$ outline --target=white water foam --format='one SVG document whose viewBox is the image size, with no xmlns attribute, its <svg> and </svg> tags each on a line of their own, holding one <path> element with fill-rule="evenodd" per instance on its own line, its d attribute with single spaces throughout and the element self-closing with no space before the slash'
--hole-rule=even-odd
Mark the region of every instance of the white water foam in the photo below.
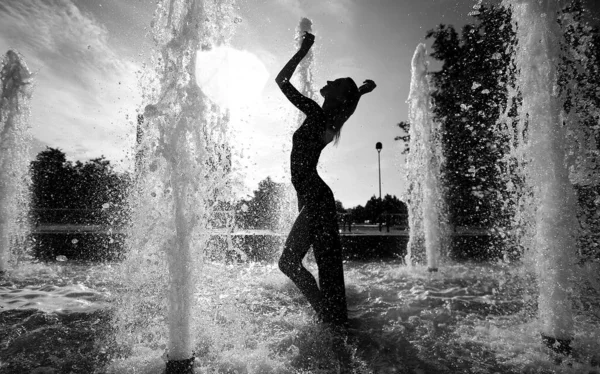
<svg viewBox="0 0 600 374">
<path fill-rule="evenodd" d="M 1 87 L 0 96 L 0 272 L 6 271 L 11 260 L 11 249 L 24 249 L 28 229 L 26 215 L 28 211 L 29 165 L 29 153 L 31 138 L 29 119 L 30 115 L 30 102 L 33 91 L 33 77 L 21 55 L 15 51 L 9 50 L 2 61 L 0 76 Z"/>
<path fill-rule="evenodd" d="M 419 44 L 412 59 L 412 73 L 410 93 L 407 102 L 409 106 L 410 140 L 410 150 L 407 161 L 409 187 L 408 196 L 410 237 L 407 249 L 406 263 L 410 265 L 421 263 L 425 258 L 427 265 L 430 269 L 437 269 L 440 264 L 440 253 L 443 246 L 451 241 L 445 223 L 443 189 L 441 174 L 441 167 L 443 160 L 439 143 L 435 141 L 436 134 L 439 133 L 439 125 L 434 119 L 431 100 L 431 88 L 428 76 L 427 53 L 425 44 Z"/>
</svg>

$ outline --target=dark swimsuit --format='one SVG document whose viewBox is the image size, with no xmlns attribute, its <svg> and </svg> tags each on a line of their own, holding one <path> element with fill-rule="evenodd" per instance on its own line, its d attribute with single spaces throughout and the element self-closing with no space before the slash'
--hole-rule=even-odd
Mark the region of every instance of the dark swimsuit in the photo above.
<svg viewBox="0 0 600 374">
<path fill-rule="evenodd" d="M 325 132 L 325 120 L 323 113 L 318 113 L 322 115 L 314 115 L 307 117 L 302 126 L 296 130 L 293 136 L 293 145 L 291 155 L 291 181 L 298 195 L 299 212 L 301 211 L 305 204 L 320 197 L 326 197 L 333 201 L 333 205 L 335 210 L 335 204 L 332 191 L 326 183 L 318 176 L 317 167 L 321 152 L 325 147 L 323 136 Z"/>
<path fill-rule="evenodd" d="M 319 105 L 302 95 L 288 82 L 280 87 L 289 100 L 307 115 L 304 122 L 293 135 L 293 145 L 291 155 L 291 180 L 297 194 L 300 213 L 293 226 L 287 239 L 280 263 L 280 268 L 300 289 L 325 322 L 344 324 L 347 320 L 347 312 L 343 271 L 343 262 L 335 202 L 333 192 L 317 173 L 317 165 L 321 152 L 326 146 L 324 139 L 327 124 L 330 120 Z M 302 260 L 312 245 L 318 267 L 319 279 L 318 289 L 315 279 L 302 265 Z"/>
</svg>

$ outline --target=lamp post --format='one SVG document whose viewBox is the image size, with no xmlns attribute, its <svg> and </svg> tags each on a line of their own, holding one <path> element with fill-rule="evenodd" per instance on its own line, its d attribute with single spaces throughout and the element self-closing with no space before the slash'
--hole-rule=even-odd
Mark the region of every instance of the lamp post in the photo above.
<svg viewBox="0 0 600 374">
<path fill-rule="evenodd" d="M 379 182 L 379 202 L 380 212 L 378 213 L 381 213 L 381 206 L 382 202 L 381 197 L 381 178 L 380 157 L 380 153 L 382 149 L 382 143 L 377 141 L 376 145 L 376 149 L 378 153 L 378 162 Z M 378 217 L 379 229 L 380 233 L 382 231 L 382 227 L 380 217 Z"/>
</svg>

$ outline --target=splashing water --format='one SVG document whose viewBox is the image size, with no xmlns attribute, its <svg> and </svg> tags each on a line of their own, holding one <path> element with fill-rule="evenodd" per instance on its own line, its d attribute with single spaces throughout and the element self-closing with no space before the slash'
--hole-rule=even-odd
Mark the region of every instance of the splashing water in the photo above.
<svg viewBox="0 0 600 374">
<path fill-rule="evenodd" d="M 168 345 L 168 360 L 188 360 L 193 354 L 193 318 L 196 305 L 193 298 L 196 286 L 201 284 L 202 258 L 207 251 L 206 244 L 212 223 L 210 219 L 217 205 L 230 197 L 229 175 L 231 158 L 226 139 L 228 116 L 206 97 L 196 82 L 196 55 L 199 50 L 206 50 L 228 43 L 233 31 L 233 1 L 226 0 L 213 2 L 174 0 L 163 0 L 158 3 L 153 22 L 153 35 L 158 47 L 154 58 L 155 70 L 147 74 L 142 81 L 145 103 L 143 129 L 137 153 L 143 155 L 139 161 L 135 185 L 132 192 L 132 223 L 129 238 L 127 258 L 122 265 L 124 286 L 116 323 L 123 329 L 122 340 L 131 346 L 156 348 Z M 154 330 L 155 334 L 147 334 L 147 330 Z"/>
<path fill-rule="evenodd" d="M 300 63 L 297 69 L 298 85 L 299 83 L 298 89 L 302 94 L 312 99 L 316 99 L 316 91 L 313 85 L 313 73 L 312 69 L 314 60 L 314 54 L 312 48 Z M 307 18 L 302 18 L 296 30 L 296 47 L 300 49 L 303 39 L 303 37 L 306 32 L 313 33 L 312 25 L 312 21 Z M 299 115 L 298 121 L 298 125 L 302 123 Z"/>
<path fill-rule="evenodd" d="M 0 272 L 7 271 L 11 248 L 17 245 L 23 246 L 27 234 L 24 216 L 28 210 L 27 203 L 28 199 L 27 193 L 29 182 L 28 165 L 29 151 L 31 138 L 29 120 L 33 81 L 32 75 L 20 54 L 10 49 L 3 58 L 0 76 L 1 85 L 0 100 Z"/>
<path fill-rule="evenodd" d="M 313 71 L 314 61 L 314 54 L 312 48 L 300 63 L 291 81 L 301 94 L 316 101 L 317 97 L 316 91 L 314 87 Z M 295 190 L 291 185 L 286 183 L 284 190 L 280 199 L 280 218 L 279 216 L 280 228 L 284 231 L 289 231 L 295 219 L 297 210 L 297 203 Z M 312 21 L 307 18 L 302 18 L 297 26 L 295 36 L 295 46 L 296 50 L 300 48 L 305 32 L 313 33 L 312 25 Z M 305 116 L 302 112 L 295 111 L 289 126 L 288 139 L 291 139 L 293 134 L 303 123 Z M 286 141 L 284 144 L 289 145 Z"/>
<path fill-rule="evenodd" d="M 563 126 L 562 101 L 557 92 L 558 76 L 558 66 L 561 57 L 560 44 L 562 33 L 556 20 L 560 2 L 555 0 L 537 1 L 506 0 L 503 4 L 512 7 L 514 25 L 517 32 L 518 46 L 514 58 L 518 76 L 518 86 L 523 98 L 517 131 L 522 134 L 526 128 L 527 135 L 516 150 L 528 161 L 525 166 L 526 182 L 534 191 L 535 221 L 535 237 L 524 261 L 535 265 L 539 289 L 538 307 L 542 334 L 554 338 L 570 340 L 574 337 L 572 309 L 568 296 L 571 285 L 569 280 L 576 257 L 576 197 L 570 181 L 565 158 L 565 130 Z"/>
<path fill-rule="evenodd" d="M 426 59 L 427 52 L 425 44 L 419 44 L 412 59 L 412 75 L 410 92 L 408 101 L 409 107 L 410 139 L 410 152 L 407 159 L 409 187 L 408 196 L 410 235 L 407 251 L 406 260 L 407 264 L 412 265 L 423 261 L 425 256 L 428 268 L 432 270 L 437 270 L 443 243 L 449 243 L 449 237 L 443 223 L 442 208 L 444 204 L 442 193 L 441 175 L 440 166 L 443 162 L 440 148 L 435 140 L 435 136 L 439 131 L 439 126 L 434 120 L 431 105 L 431 92 Z"/>
<path fill-rule="evenodd" d="M 28 372 L 55 371 L 48 362 L 70 369 L 70 356 L 62 357 L 55 346 L 30 352 L 25 347 L 39 346 L 40 339 L 51 335 L 64 351 L 75 356 L 90 351 L 86 358 L 101 356 L 108 362 L 119 355 L 109 356 L 99 349 L 100 339 L 83 348 L 64 338 L 68 329 L 78 331 L 81 321 L 66 313 L 58 315 L 60 323 L 45 320 L 55 316 L 16 310 L 38 301 L 49 311 L 61 308 L 100 310 L 113 301 L 119 345 L 128 347 L 129 362 L 113 362 L 111 373 L 163 372 L 164 364 L 158 356 L 168 348 L 168 359 L 188 359 L 193 351 L 204 356 L 196 372 L 285 373 L 349 372 L 356 373 L 383 372 L 501 372 L 505 373 L 544 372 L 583 373 L 596 371 L 598 366 L 575 361 L 557 367 L 536 345 L 543 319 L 530 321 L 527 296 L 535 286 L 528 277 L 527 264 L 522 269 L 499 265 L 447 265 L 433 276 L 418 268 L 408 268 L 395 264 L 346 263 L 348 296 L 352 317 L 360 324 L 343 343 L 310 321 L 310 308 L 294 286 L 280 273 L 275 264 L 227 264 L 202 262 L 211 225 L 210 217 L 218 202 L 228 199 L 230 181 L 227 142 L 227 114 L 213 104 L 196 85 L 195 51 L 227 43 L 236 19 L 232 15 L 232 2 L 216 2 L 161 0 L 152 26 L 159 47 L 155 60 L 156 70 L 145 75 L 143 83 L 146 105 L 139 144 L 137 178 L 132 194 L 133 217 L 127 259 L 113 269 L 68 266 L 35 264 L 15 271 L 15 278 L 24 280 L 3 286 L 0 293 L 13 295 L 13 300 L 3 299 L 15 309 L 1 316 L 13 324 L 2 337 L 3 363 L 10 356 L 12 365 L 30 363 Z M 574 319 L 575 343 L 581 357 L 599 361 L 598 298 Z M 89 313 L 90 334 L 99 339 L 102 331 L 94 313 Z M 423 139 L 427 121 L 422 121 L 419 133 L 411 133 L 411 140 Z M 419 63 L 421 78 L 427 77 L 422 58 Z M 540 116 L 544 113 L 532 104 L 528 110 Z M 418 152 L 421 164 L 428 159 Z M 33 366 L 28 360 L 39 360 Z"/>
<path fill-rule="evenodd" d="M 347 292 L 351 318 L 354 322 L 347 341 L 339 341 L 330 331 L 311 321 L 310 307 L 297 289 L 279 270 L 276 264 L 243 263 L 231 264 L 205 262 L 202 271 L 202 284 L 194 295 L 199 301 L 193 311 L 203 317 L 200 331 L 195 331 L 196 373 L 322 373 L 343 372 L 360 374 L 385 372 L 418 373 L 595 373 L 600 361 L 600 333 L 597 314 L 600 298 L 579 300 L 590 304 L 588 310 L 577 315 L 574 347 L 580 357 L 557 366 L 539 344 L 538 320 L 530 318 L 531 302 L 527 297 L 536 287 L 525 267 L 513 264 L 446 264 L 433 275 L 424 268 L 408 268 L 395 261 L 386 263 L 350 262 L 345 264 Z M 161 329 L 141 318 L 133 321 L 146 327 L 137 348 L 131 351 L 113 341 L 115 331 L 122 334 L 118 326 L 111 326 L 105 308 L 114 302 L 114 295 L 121 286 L 116 282 L 114 264 L 90 265 L 55 263 L 51 264 L 27 264 L 11 272 L 11 280 L 2 284 L 2 330 L 0 356 L 7 372 L 32 372 L 42 366 L 50 372 L 154 373 L 164 373 L 161 343 L 154 347 L 147 341 Z M 316 271 L 316 264 L 312 261 L 306 265 L 310 271 Z M 75 362 L 80 371 L 72 369 Z"/>
</svg>

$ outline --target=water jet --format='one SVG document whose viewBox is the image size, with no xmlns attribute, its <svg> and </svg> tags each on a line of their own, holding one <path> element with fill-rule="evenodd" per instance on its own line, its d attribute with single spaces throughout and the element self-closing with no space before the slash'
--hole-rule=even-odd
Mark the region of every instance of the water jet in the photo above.
<svg viewBox="0 0 600 374">
<path fill-rule="evenodd" d="M 229 198 L 230 151 L 225 138 L 228 124 L 228 115 L 205 95 L 196 78 L 196 57 L 199 51 L 228 43 L 234 21 L 229 17 L 233 12 L 232 1 L 207 2 L 200 0 L 165 0 L 158 3 L 153 23 L 153 34 L 156 45 L 154 70 L 149 71 L 141 85 L 144 89 L 146 103 L 138 142 L 135 185 L 132 189 L 132 224 L 129 234 L 127 259 L 123 262 L 124 282 L 128 288 L 121 301 L 123 309 L 117 323 L 132 327 L 131 320 L 150 313 L 149 320 L 161 320 L 166 312 L 167 331 L 160 333 L 158 341 L 167 340 L 166 368 L 168 373 L 192 372 L 194 360 L 193 348 L 194 342 L 193 318 L 195 301 L 193 295 L 201 280 L 200 273 L 211 226 L 210 218 L 218 202 Z M 156 304 L 150 309 L 143 295 L 149 295 Z M 145 332 L 138 325 L 137 330 L 127 332 L 131 337 Z"/>
<path fill-rule="evenodd" d="M 448 243 L 450 238 L 444 224 L 443 209 L 444 205 L 443 190 L 441 175 L 441 166 L 443 159 L 439 143 L 434 139 L 439 131 L 439 125 L 434 119 L 431 100 L 431 89 L 428 73 L 427 53 L 425 44 L 418 44 L 412 59 L 412 77 L 409 97 L 407 101 L 409 105 L 410 140 L 410 151 L 407 158 L 408 170 L 407 178 L 410 184 L 408 195 L 410 237 L 407 249 L 406 263 L 410 265 L 425 262 L 430 272 L 436 272 L 440 264 L 440 254 L 442 250 L 443 243 Z"/>
<path fill-rule="evenodd" d="M 27 235 L 27 224 L 26 215 L 29 199 L 27 191 L 29 186 L 28 161 L 31 138 L 29 121 L 30 109 L 30 102 L 33 91 L 33 76 L 24 60 L 23 56 L 10 49 L 5 55 L 2 61 L 0 76 L 1 89 L 0 106 L 0 274 L 7 271 L 12 260 L 11 255 L 11 249 L 14 245 L 13 241 L 16 237 L 22 241 Z"/>
<path fill-rule="evenodd" d="M 517 132 L 528 134 L 515 151 L 527 161 L 525 167 L 526 182 L 534 193 L 535 236 L 531 242 L 534 246 L 525 253 L 524 260 L 535 267 L 539 289 L 538 304 L 542 338 L 544 344 L 561 353 L 571 353 L 570 343 L 574 335 L 574 326 L 571 302 L 568 296 L 572 287 L 571 278 L 576 256 L 576 222 L 577 201 L 569 176 L 565 147 L 566 131 L 564 125 L 563 100 L 557 92 L 559 63 L 561 59 L 560 46 L 562 35 L 557 19 L 562 1 L 554 0 L 504 0 L 504 4 L 512 9 L 513 24 L 516 30 L 518 43 L 514 59 L 518 73 L 517 85 L 522 95 L 522 102 Z"/>
</svg>

